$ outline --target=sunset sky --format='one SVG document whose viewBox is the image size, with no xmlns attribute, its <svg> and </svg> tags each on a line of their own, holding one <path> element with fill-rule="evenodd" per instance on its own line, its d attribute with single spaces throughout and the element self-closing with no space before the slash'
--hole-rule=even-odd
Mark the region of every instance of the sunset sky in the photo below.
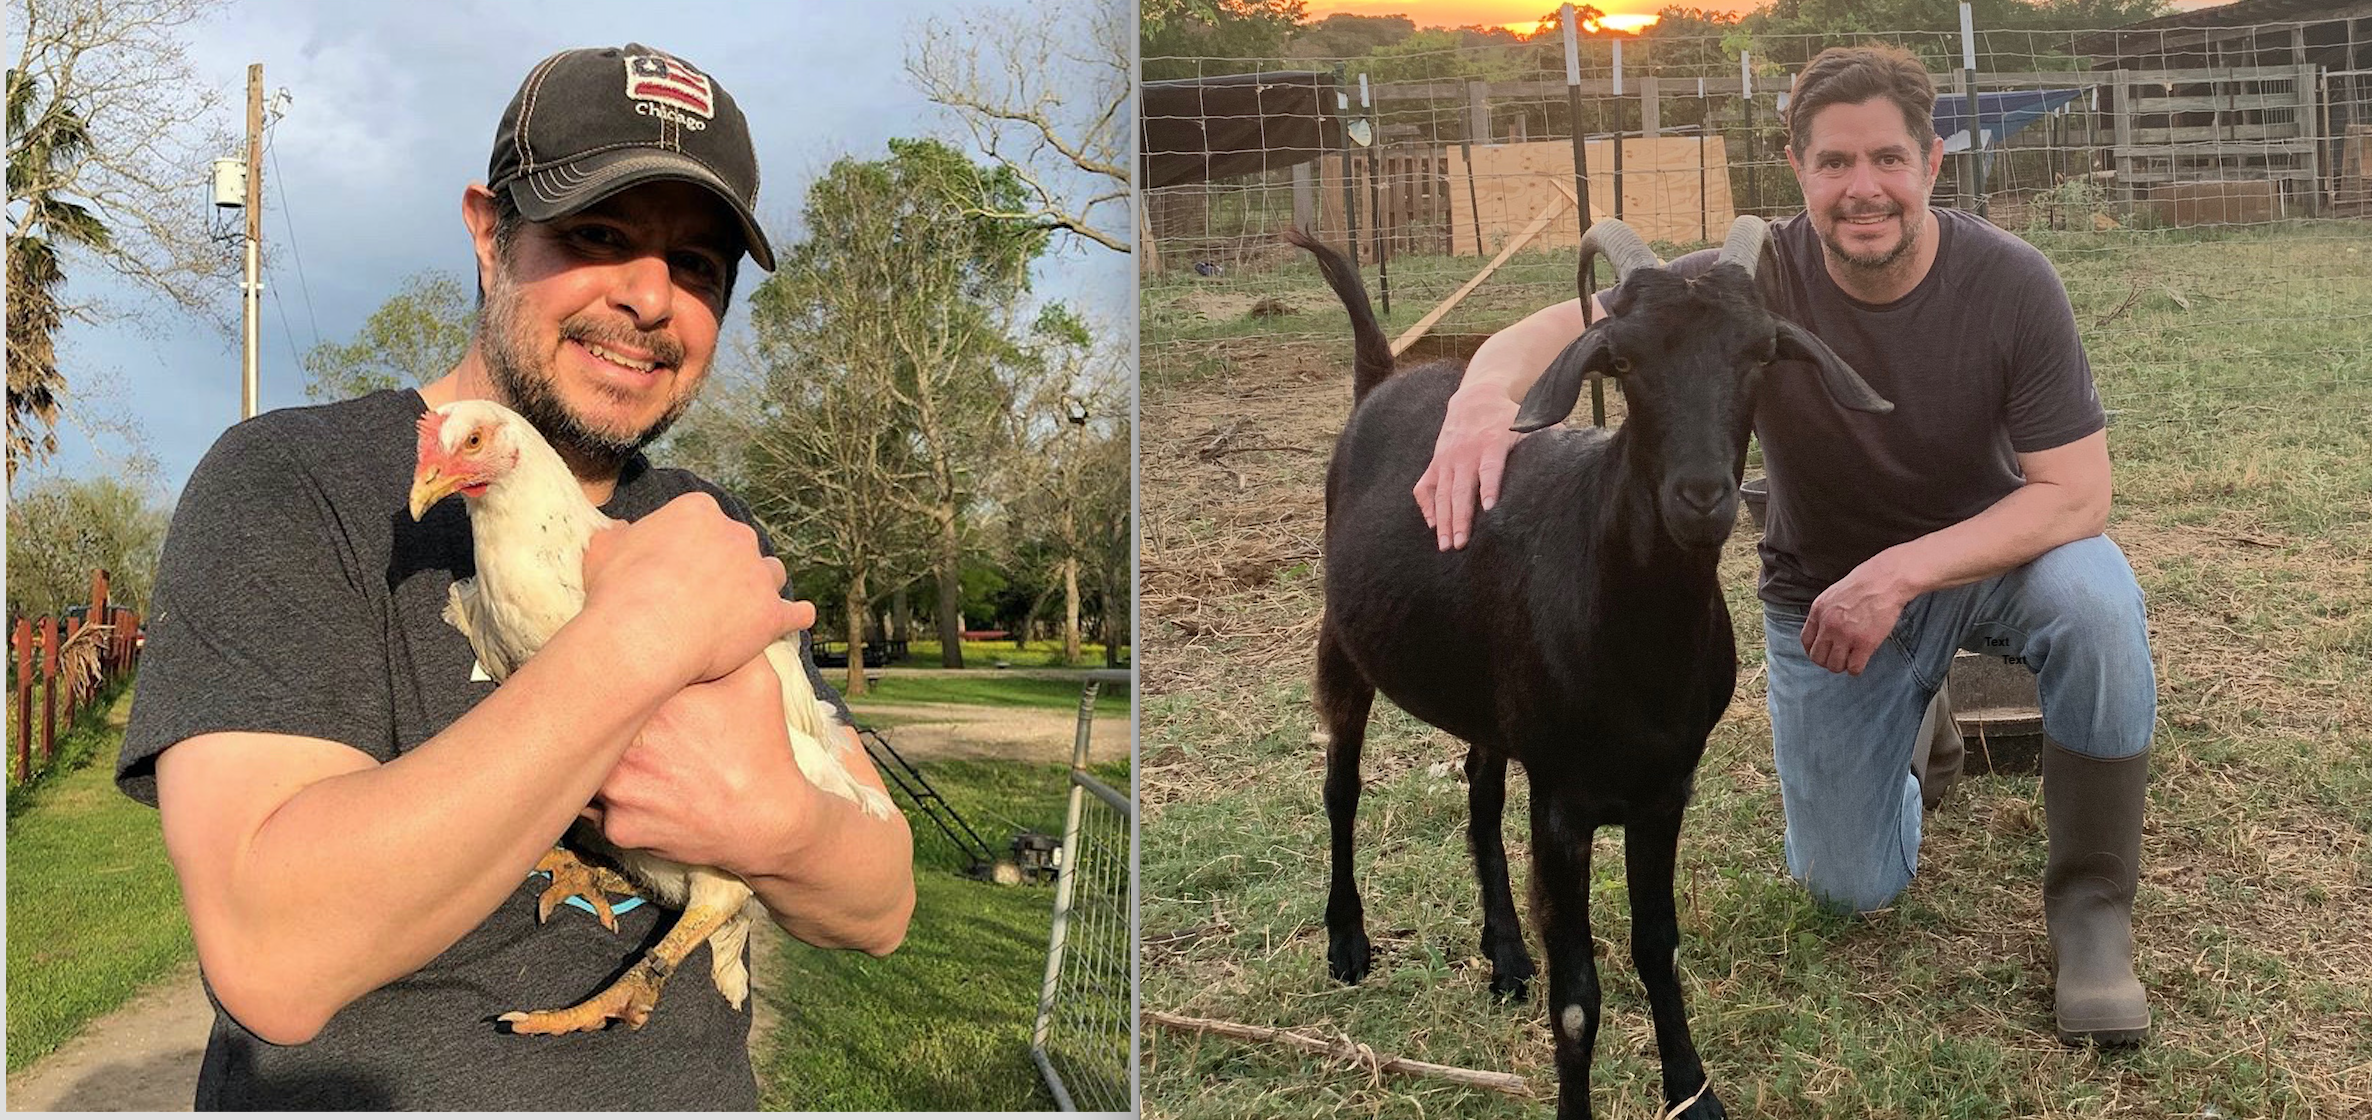
<svg viewBox="0 0 2372 1120">
<path fill-rule="evenodd" d="M 1498 25 L 1528 33 L 1535 27 L 1538 16 L 1557 7 L 1557 0 L 1309 0 L 1306 10 L 1312 21 L 1337 12 L 1365 15 L 1408 15 L 1421 27 L 1454 27 L 1474 25 Z M 1627 30 L 1653 22 L 1653 13 L 1665 4 L 1660 0 L 1599 0 L 1594 5 L 1609 14 L 1606 25 Z M 1717 11 L 1746 11 L 1757 5 L 1753 0 L 1704 0 L 1694 6 Z"/>
<path fill-rule="evenodd" d="M 1497 25 L 1528 33 L 1535 27 L 1538 17 L 1556 6 L 1555 0 L 1309 0 L 1306 10 L 1312 21 L 1337 12 L 1364 15 L 1408 15 L 1421 27 L 1456 27 L 1474 25 Z M 1654 14 L 1668 0 L 1595 0 L 1595 6 L 1608 13 L 1604 26 L 1633 31 L 1654 21 Z M 1710 11 L 1744 12 L 1758 6 L 1761 0 L 1694 0 L 1689 4 Z M 2223 0 L 2176 0 L 2174 7 L 2183 11 L 2208 6 Z"/>
</svg>

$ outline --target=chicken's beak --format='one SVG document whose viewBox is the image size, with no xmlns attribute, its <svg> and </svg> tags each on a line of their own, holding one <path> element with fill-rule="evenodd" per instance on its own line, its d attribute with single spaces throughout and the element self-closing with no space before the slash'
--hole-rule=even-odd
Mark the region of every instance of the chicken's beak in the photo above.
<svg viewBox="0 0 2372 1120">
<path fill-rule="evenodd" d="M 416 474 L 410 493 L 409 506 L 411 515 L 416 522 L 422 519 L 429 508 L 458 489 L 460 480 L 444 476 L 440 468 L 433 465 L 424 465 Z"/>
</svg>

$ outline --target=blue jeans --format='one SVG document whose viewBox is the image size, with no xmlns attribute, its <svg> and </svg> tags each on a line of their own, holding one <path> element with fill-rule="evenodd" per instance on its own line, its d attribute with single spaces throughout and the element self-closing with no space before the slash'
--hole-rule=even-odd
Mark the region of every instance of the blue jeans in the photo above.
<svg viewBox="0 0 2372 1120">
<path fill-rule="evenodd" d="M 2127 758 L 2148 748 L 2156 716 L 2155 682 L 2140 588 L 2122 551 L 2104 535 L 2060 546 L 2010 573 L 1914 598 L 1859 676 L 1830 672 L 1812 661 L 1801 644 L 1802 609 L 1764 604 L 1769 707 L 1785 817 L 1785 856 L 1789 871 L 1825 905 L 1862 911 L 1883 907 L 1908 884 L 1916 867 L 1922 816 L 1919 781 L 1909 770 L 1923 713 L 1945 677 L 1957 648 L 2023 658 L 2037 676 L 2045 734 L 2070 751 L 2103 759 Z"/>
</svg>

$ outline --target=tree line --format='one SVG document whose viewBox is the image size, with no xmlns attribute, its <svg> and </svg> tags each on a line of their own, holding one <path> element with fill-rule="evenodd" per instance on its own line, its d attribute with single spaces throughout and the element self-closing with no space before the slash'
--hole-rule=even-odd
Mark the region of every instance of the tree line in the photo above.
<svg viewBox="0 0 2372 1120">
<path fill-rule="evenodd" d="M 1201 76 L 1206 58 L 1289 67 L 1343 61 L 1348 73 L 1367 72 L 1374 81 L 1500 80 L 1563 71 L 1561 12 L 1552 6 L 1531 35 L 1489 25 L 1421 29 L 1406 15 L 1333 14 L 1310 20 L 1304 0 L 1144 0 L 1140 47 L 1147 81 Z M 1608 68 L 1614 41 L 1633 44 L 1625 70 L 1677 76 L 1735 75 L 1741 50 L 1774 76 L 1792 73 L 1824 47 L 1895 35 L 1938 70 L 1957 65 L 1958 0 L 1771 0 L 1746 12 L 1726 12 L 1674 5 L 1661 8 L 1656 22 L 1634 34 L 1602 26 L 1603 11 L 1586 3 L 1575 5 L 1585 67 Z M 2065 52 L 2069 32 L 2114 28 L 2172 11 L 2169 0 L 1972 0 L 1972 21 L 1989 36 L 1983 65 L 2002 70 L 2064 69 L 2077 60 Z"/>
</svg>

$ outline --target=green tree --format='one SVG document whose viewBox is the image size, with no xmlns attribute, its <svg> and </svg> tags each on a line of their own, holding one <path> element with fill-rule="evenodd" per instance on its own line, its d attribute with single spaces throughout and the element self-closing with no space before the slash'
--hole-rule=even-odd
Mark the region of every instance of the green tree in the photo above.
<svg viewBox="0 0 2372 1120">
<path fill-rule="evenodd" d="M 425 270 L 406 277 L 394 294 L 368 317 L 351 343 L 321 342 L 302 360 L 307 376 L 305 391 L 309 400 L 328 401 L 357 397 L 378 390 L 423 385 L 449 372 L 466 353 L 475 316 L 472 291 L 458 276 L 439 270 Z"/>
<path fill-rule="evenodd" d="M 1010 167 L 982 167 L 942 141 L 895 139 L 885 160 L 839 159 L 810 186 L 801 215 L 805 234 L 781 252 L 782 268 L 752 296 L 753 354 L 771 403 L 736 409 L 749 431 L 737 476 L 786 549 L 834 572 L 847 591 L 845 619 L 852 642 L 860 642 L 871 597 L 904 581 L 879 552 L 918 536 L 937 585 L 935 617 L 946 665 L 961 668 L 962 579 L 978 513 L 1010 445 L 1008 421 L 1027 365 L 1014 339 L 1029 288 L 1029 264 L 1047 249 L 1050 231 L 1027 219 L 986 216 L 953 200 L 990 199 L 998 212 L 1018 207 L 1027 190 Z"/>
<path fill-rule="evenodd" d="M 65 383 L 57 367 L 54 339 L 65 318 L 59 291 L 65 276 L 58 257 L 61 243 L 103 251 L 109 247 L 110 233 L 94 212 L 56 190 L 58 171 L 90 148 L 89 130 L 74 106 L 57 97 L 41 102 L 38 79 L 24 70 L 6 72 L 7 183 L 13 215 L 6 250 L 7 294 L 7 391 L 6 474 L 11 486 L 19 465 L 55 452 L 54 430 Z"/>
<path fill-rule="evenodd" d="M 236 272 L 237 255 L 208 235 L 208 207 L 201 187 L 208 157 L 231 146 L 218 92 L 197 77 L 184 56 L 180 35 L 220 6 L 219 0 L 15 0 L 8 23 L 16 63 L 6 72 L 7 180 L 6 238 L 8 362 L 7 475 L 55 450 L 54 433 L 75 380 L 56 348 L 56 333 L 69 321 L 94 321 L 115 311 L 89 296 L 69 296 L 70 276 L 80 264 L 105 269 L 145 295 L 160 296 L 185 310 L 220 321 L 220 281 Z"/>
<path fill-rule="evenodd" d="M 1417 34 L 1417 24 L 1409 16 L 1396 14 L 1373 16 L 1345 13 L 1335 13 L 1294 28 L 1288 39 L 1289 54 L 1297 58 L 1334 59 L 1354 59 L 1397 44 Z"/>
<path fill-rule="evenodd" d="M 1188 78 L 1238 72 L 1248 60 L 1283 60 L 1289 35 L 1305 18 L 1305 0 L 1145 0 L 1140 6 L 1140 54 L 1143 79 L 1150 81 Z"/>
<path fill-rule="evenodd" d="M 68 606 L 89 602 L 93 568 L 104 568 L 110 573 L 109 599 L 146 613 L 155 577 L 156 563 L 170 518 L 149 487 L 134 479 L 105 476 L 85 479 L 46 479 L 11 499 L 7 512 L 8 611 L 15 617 L 58 615 Z"/>
</svg>

